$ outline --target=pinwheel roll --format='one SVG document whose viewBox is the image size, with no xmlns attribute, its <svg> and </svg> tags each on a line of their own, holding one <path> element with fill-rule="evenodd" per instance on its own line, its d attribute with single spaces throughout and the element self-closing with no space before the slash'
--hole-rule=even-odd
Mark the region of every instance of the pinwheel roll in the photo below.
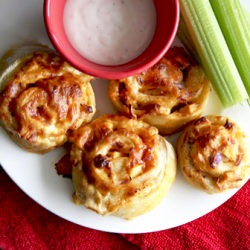
<svg viewBox="0 0 250 250">
<path fill-rule="evenodd" d="M 250 175 L 249 146 L 245 135 L 238 125 L 237 125 L 227 117 L 219 116 L 206 116 L 208 117 L 203 117 L 191 123 L 183 132 L 179 138 L 177 144 L 177 154 L 180 167 L 184 175 L 189 182 L 209 193 L 215 193 L 222 192 L 226 190 L 241 187 Z"/>
<path fill-rule="evenodd" d="M 174 47 L 154 66 L 140 74 L 119 80 L 111 80 L 109 84 L 109 96 L 112 102 L 119 113 L 129 117 L 140 119 L 158 128 L 161 134 L 168 135 L 175 133 L 181 129 L 189 122 L 201 116 L 203 110 L 209 95 L 210 89 L 210 83 L 205 76 L 203 71 L 182 48 Z"/>
<path fill-rule="evenodd" d="M 0 79 L 1 83 L 0 102 L 0 122 L 3 127 L 17 144 L 28 151 L 42 153 L 49 151 L 56 147 L 60 146 L 66 142 L 68 131 L 76 129 L 81 125 L 91 120 L 95 112 L 95 99 L 93 90 L 90 84 L 92 77 L 79 72 L 58 56 L 51 50 L 41 46 L 35 45 L 33 46 L 25 46 L 17 48 L 5 55 L 1 62 L 1 70 Z"/>
<path fill-rule="evenodd" d="M 75 131 L 70 139 L 73 144 L 70 154 L 70 159 L 73 165 L 72 174 L 72 178 L 75 190 L 74 195 L 74 200 L 76 203 L 83 204 L 88 208 L 93 210 L 102 215 L 114 215 L 126 219 L 131 219 L 152 209 L 160 203 L 168 191 L 174 180 L 176 172 L 176 161 L 175 152 L 172 146 L 162 137 L 158 133 L 157 129 L 143 122 L 121 116 L 111 115 L 104 115 Z"/>
</svg>

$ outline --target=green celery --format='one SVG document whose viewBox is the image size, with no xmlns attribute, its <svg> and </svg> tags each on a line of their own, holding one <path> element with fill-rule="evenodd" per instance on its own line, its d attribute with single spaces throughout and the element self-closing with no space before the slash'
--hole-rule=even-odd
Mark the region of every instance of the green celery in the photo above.
<svg viewBox="0 0 250 250">
<path fill-rule="evenodd" d="M 209 0 L 180 0 L 181 20 L 184 24 L 181 28 L 185 30 L 185 36 L 180 33 L 184 32 L 180 30 L 178 34 L 180 40 L 187 44 L 187 39 L 189 36 L 189 41 L 192 45 L 191 46 L 195 49 L 194 56 L 198 56 L 197 60 L 201 63 L 205 71 L 220 99 L 223 106 L 228 107 L 236 104 L 248 99 L 248 95 L 225 40 L 211 6 Z M 185 39 L 181 39 L 185 37 Z"/>
<path fill-rule="evenodd" d="M 247 20 L 244 12 L 239 0 L 209 0 L 226 41 L 231 54 L 233 58 L 249 96 L 250 96 L 250 26 L 247 25 Z"/>
<path fill-rule="evenodd" d="M 191 40 L 190 35 L 187 28 L 185 21 L 184 21 L 182 16 L 180 16 L 179 23 L 179 25 L 177 35 L 187 50 L 192 53 L 192 54 L 196 60 L 199 60 L 199 58 L 195 48 Z"/>
</svg>

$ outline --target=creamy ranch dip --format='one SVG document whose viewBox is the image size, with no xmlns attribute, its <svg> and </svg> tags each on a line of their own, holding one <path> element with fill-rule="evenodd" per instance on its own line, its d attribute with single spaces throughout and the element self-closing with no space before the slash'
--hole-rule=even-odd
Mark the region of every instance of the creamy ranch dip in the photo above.
<svg viewBox="0 0 250 250">
<path fill-rule="evenodd" d="M 67 0 L 64 12 L 64 26 L 67 37 L 74 48 L 84 57 L 94 62 L 105 65 L 117 65 L 125 63 L 138 56 L 146 49 L 153 37 L 156 24 L 156 12 L 153 0 Z"/>
</svg>

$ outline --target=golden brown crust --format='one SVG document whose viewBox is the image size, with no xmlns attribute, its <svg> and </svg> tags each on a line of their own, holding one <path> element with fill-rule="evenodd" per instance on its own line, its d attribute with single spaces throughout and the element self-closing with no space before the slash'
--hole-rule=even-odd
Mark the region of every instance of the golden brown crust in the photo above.
<svg viewBox="0 0 250 250">
<path fill-rule="evenodd" d="M 237 125 L 227 117 L 219 116 L 206 116 L 208 117 L 203 117 L 191 123 L 182 133 L 178 140 L 177 147 L 178 163 L 184 175 L 189 182 L 209 193 L 213 193 L 222 192 L 229 189 L 241 187 L 250 175 L 249 147 L 248 147 L 245 135 L 238 125 Z"/>
<path fill-rule="evenodd" d="M 54 148 L 62 145 L 67 139 L 67 134 L 69 130 L 76 129 L 83 123 L 89 122 L 92 118 L 95 112 L 95 100 L 93 91 L 89 81 L 93 78 L 76 70 L 61 58 L 51 51 L 40 51 L 38 50 L 27 55 L 19 60 L 12 72 L 11 76 L 1 83 L 2 87 L 0 95 L 0 116 L 1 124 L 7 131 L 13 140 L 21 147 L 32 152 L 44 153 Z"/>
<path fill-rule="evenodd" d="M 165 139 L 158 134 L 158 130 L 141 121 L 125 118 L 127 117 L 112 115 L 104 115 L 73 132 L 70 140 L 73 144 L 70 154 L 70 158 L 73 165 L 72 178 L 75 189 L 74 198 L 75 202 L 84 204 L 87 208 L 91 209 L 102 215 L 107 215 L 112 214 L 127 219 L 131 219 L 152 209 L 162 201 L 174 180 L 176 172 L 176 161 L 174 149 Z"/>
<path fill-rule="evenodd" d="M 207 101 L 210 90 L 210 83 L 205 76 L 203 71 L 186 53 L 183 48 L 175 48 L 170 49 L 170 51 L 155 66 L 140 74 L 123 79 L 110 81 L 109 88 L 109 96 L 112 102 L 120 114 L 135 118 L 140 119 L 152 125 L 157 127 L 162 134 L 167 135 L 172 134 L 182 129 L 184 125 L 200 116 Z"/>
</svg>

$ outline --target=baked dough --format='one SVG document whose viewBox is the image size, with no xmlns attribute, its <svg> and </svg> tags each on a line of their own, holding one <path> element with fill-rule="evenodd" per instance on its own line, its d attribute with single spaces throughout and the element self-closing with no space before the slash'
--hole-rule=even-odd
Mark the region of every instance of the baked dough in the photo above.
<svg viewBox="0 0 250 250">
<path fill-rule="evenodd" d="M 0 120 L 1 124 L 15 142 L 24 149 L 33 152 L 44 153 L 64 144 L 67 140 L 68 131 L 76 129 L 82 124 L 90 121 L 95 113 L 95 98 L 93 90 L 90 83 L 91 77 L 76 70 L 51 50 L 41 46 L 33 46 L 19 47 L 6 54 L 1 61 L 1 70 L 0 79 L 1 83 L 0 102 Z"/>
<path fill-rule="evenodd" d="M 228 118 L 223 116 L 205 116 L 193 122 L 187 127 L 185 129 L 179 138 L 177 144 L 177 149 L 178 163 L 184 175 L 189 182 L 209 193 L 215 193 L 222 192 L 229 189 L 241 187 L 250 175 L 250 164 L 249 157 L 250 155 L 249 146 L 245 135 L 241 128 Z"/>
<path fill-rule="evenodd" d="M 201 116 L 203 110 L 209 95 L 210 89 L 210 83 L 205 76 L 203 71 L 184 50 L 183 48 L 175 47 L 170 49 L 168 53 L 154 66 L 140 74 L 126 78 L 117 80 L 111 80 L 109 84 L 109 96 L 113 104 L 120 114 L 133 118 L 140 119 L 158 128 L 161 134 L 168 135 L 172 134 L 180 130 L 189 122 Z"/>
<path fill-rule="evenodd" d="M 176 159 L 175 152 L 171 144 L 158 134 L 158 129 L 143 122 L 116 115 L 104 115 L 73 132 L 70 140 L 73 144 L 70 153 L 70 160 L 73 166 L 72 173 L 72 178 L 75 190 L 73 195 L 75 203 L 84 205 L 102 215 L 114 215 L 126 219 L 130 219 L 147 212 L 159 204 L 163 199 L 174 181 L 176 173 Z"/>
</svg>

